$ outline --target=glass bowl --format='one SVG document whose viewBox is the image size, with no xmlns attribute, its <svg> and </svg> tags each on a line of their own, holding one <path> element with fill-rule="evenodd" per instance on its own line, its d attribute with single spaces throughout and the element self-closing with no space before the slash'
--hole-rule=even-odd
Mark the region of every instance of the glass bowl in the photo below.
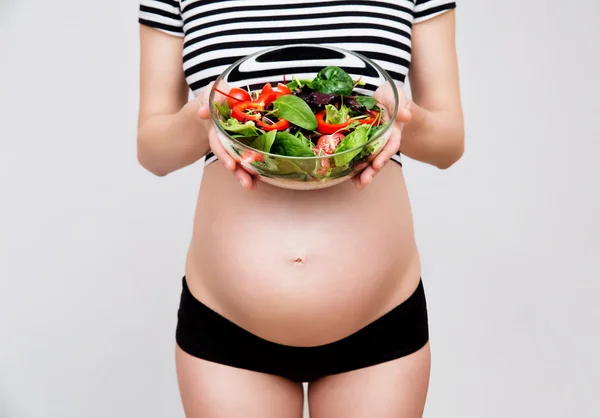
<svg viewBox="0 0 600 418">
<path fill-rule="evenodd" d="M 229 154 L 249 172 L 268 184 L 286 189 L 303 190 L 314 190 L 333 186 L 345 181 L 360 173 L 381 150 L 391 136 L 392 128 L 398 109 L 398 93 L 395 83 L 385 70 L 371 60 L 361 55 L 345 49 L 323 45 L 307 44 L 295 44 L 266 49 L 247 56 L 228 67 L 216 80 L 210 94 L 209 102 L 214 128 L 219 139 Z M 231 136 L 219 123 L 223 118 L 216 104 L 228 100 L 221 92 L 228 93 L 233 86 L 250 91 L 260 91 L 265 84 L 270 83 L 275 86 L 284 81 L 290 82 L 294 76 L 297 80 L 312 80 L 320 70 L 328 66 L 341 67 L 352 79 L 361 83 L 355 86 L 353 92 L 361 95 L 372 96 L 377 88 L 388 82 L 394 97 L 394 109 L 385 109 L 380 103 L 376 104 L 384 110 L 381 117 L 386 124 L 373 135 L 367 143 L 338 153 L 299 157 L 287 156 L 257 150 L 242 141 Z"/>
</svg>

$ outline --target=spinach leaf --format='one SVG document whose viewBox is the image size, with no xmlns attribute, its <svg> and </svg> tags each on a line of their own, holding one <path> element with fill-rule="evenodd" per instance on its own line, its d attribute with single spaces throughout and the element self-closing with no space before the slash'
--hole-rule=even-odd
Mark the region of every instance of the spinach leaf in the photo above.
<svg viewBox="0 0 600 418">
<path fill-rule="evenodd" d="M 261 135 L 252 142 L 251 147 L 257 150 L 265 152 L 270 152 L 276 137 L 277 131 L 273 130 Z"/>
<path fill-rule="evenodd" d="M 373 97 L 367 96 L 356 96 L 354 100 L 367 109 L 367 110 L 371 110 L 377 103 L 377 102 Z"/>
<path fill-rule="evenodd" d="M 325 121 L 326 123 L 335 124 L 339 124 L 344 123 L 348 120 L 349 116 L 349 108 L 342 105 L 339 110 L 334 106 L 329 104 L 325 106 L 326 110 Z"/>
<path fill-rule="evenodd" d="M 260 132 L 252 121 L 248 121 L 242 125 L 236 118 L 230 118 L 225 122 L 219 119 L 219 123 L 223 130 L 233 133 L 237 134 L 236 136 L 248 137 L 252 137 L 259 136 Z"/>
<path fill-rule="evenodd" d="M 274 110 L 278 111 L 277 117 L 288 121 L 289 122 L 307 130 L 315 130 L 318 126 L 316 118 L 313 112 L 306 102 L 299 97 L 292 95 L 283 95 L 273 102 Z"/>
<path fill-rule="evenodd" d="M 324 68 L 320 71 L 312 82 L 312 86 L 317 92 L 328 94 L 335 94 L 347 96 L 352 94 L 353 87 L 353 80 L 344 70 L 336 66 L 329 66 Z"/>
<path fill-rule="evenodd" d="M 358 147 L 368 142 L 370 130 L 370 125 L 361 125 L 345 137 L 335 150 L 334 159 L 335 163 L 337 167 L 343 166 L 347 164 L 357 155 L 361 152 L 360 148 L 354 151 L 340 155 L 335 155 L 336 154 Z"/>
<path fill-rule="evenodd" d="M 231 114 L 231 110 L 227 102 L 223 102 L 223 104 L 220 103 L 215 101 L 215 105 L 218 110 L 225 119 L 226 119 L 230 118 Z"/>
<path fill-rule="evenodd" d="M 314 156 L 313 146 L 311 142 L 304 137 L 300 138 L 287 132 L 277 132 L 275 142 L 272 147 L 273 153 L 288 156 L 307 157 Z"/>
</svg>

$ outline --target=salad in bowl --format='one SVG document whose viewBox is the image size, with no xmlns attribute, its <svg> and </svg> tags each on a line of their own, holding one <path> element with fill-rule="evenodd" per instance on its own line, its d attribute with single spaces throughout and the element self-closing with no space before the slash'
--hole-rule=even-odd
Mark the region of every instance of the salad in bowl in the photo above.
<svg viewBox="0 0 600 418">
<path fill-rule="evenodd" d="M 289 189 L 308 190 L 329 187 L 349 179 L 360 172 L 383 147 L 391 135 L 391 129 L 397 109 L 386 109 L 371 95 L 377 86 L 369 83 L 373 80 L 372 74 L 360 74 L 354 77 L 347 71 L 351 66 L 342 67 L 344 61 L 328 59 L 320 60 L 329 64 L 321 67 L 313 74 L 282 74 L 281 78 L 269 76 L 268 81 L 262 83 L 255 77 L 263 71 L 250 71 L 246 77 L 239 77 L 239 68 L 235 73 L 240 80 L 228 79 L 235 67 L 243 67 L 247 59 L 257 58 L 255 54 L 236 63 L 217 79 L 210 96 L 211 112 L 217 135 L 229 154 L 248 171 L 266 183 Z M 351 52 L 332 48 L 334 52 L 375 65 Z M 311 45 L 287 47 L 291 49 L 331 48 Z M 382 69 L 376 68 L 384 81 L 389 77 Z M 395 94 L 395 84 L 390 82 Z M 279 53 L 277 64 L 282 59 Z M 302 68 L 306 68 L 305 59 Z"/>
</svg>

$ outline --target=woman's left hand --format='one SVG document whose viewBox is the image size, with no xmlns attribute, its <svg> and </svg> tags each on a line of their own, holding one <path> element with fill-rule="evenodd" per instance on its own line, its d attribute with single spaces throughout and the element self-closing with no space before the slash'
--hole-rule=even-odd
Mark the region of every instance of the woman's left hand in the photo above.
<svg viewBox="0 0 600 418">
<path fill-rule="evenodd" d="M 400 85 L 396 84 L 399 98 L 399 105 L 397 114 L 390 138 L 384 147 L 380 152 L 367 166 L 360 174 L 355 176 L 352 180 L 359 191 L 364 189 L 390 160 L 400 149 L 401 137 L 404 125 L 411 121 L 412 115 L 410 109 L 411 102 L 406 96 Z M 394 109 L 394 97 L 392 89 L 388 82 L 377 89 L 374 95 L 375 99 L 384 106 L 385 109 Z"/>
</svg>

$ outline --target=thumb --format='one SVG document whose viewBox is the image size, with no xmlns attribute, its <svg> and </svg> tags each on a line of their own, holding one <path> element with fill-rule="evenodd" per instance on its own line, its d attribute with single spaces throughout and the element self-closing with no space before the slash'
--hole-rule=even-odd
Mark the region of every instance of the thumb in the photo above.
<svg viewBox="0 0 600 418">
<path fill-rule="evenodd" d="M 389 82 L 386 82 L 376 90 L 373 97 L 387 109 L 390 111 L 394 109 L 394 97 L 392 89 Z"/>
<path fill-rule="evenodd" d="M 210 119 L 211 117 L 210 111 L 208 103 L 200 103 L 197 112 L 197 114 L 201 119 L 206 120 Z"/>
<path fill-rule="evenodd" d="M 210 113 L 208 104 L 211 92 L 215 82 L 210 82 L 209 84 L 203 87 L 200 93 L 195 100 L 197 103 L 197 115 L 202 119 L 210 119 Z"/>
<path fill-rule="evenodd" d="M 404 105 L 404 108 L 402 104 L 398 107 L 398 111 L 396 117 L 397 121 L 405 124 L 411 121 L 413 115 L 412 113 L 412 109 L 411 102 L 409 102 Z"/>
<path fill-rule="evenodd" d="M 381 103 L 386 110 L 391 113 L 396 108 L 396 101 L 392 86 L 388 81 L 376 91 L 374 96 L 377 101 Z M 411 117 L 411 113 L 408 106 L 408 103 L 402 91 L 402 87 L 396 84 L 396 88 L 398 96 L 399 104 L 396 114 L 396 121 L 402 123 L 406 123 L 410 121 Z"/>
</svg>

